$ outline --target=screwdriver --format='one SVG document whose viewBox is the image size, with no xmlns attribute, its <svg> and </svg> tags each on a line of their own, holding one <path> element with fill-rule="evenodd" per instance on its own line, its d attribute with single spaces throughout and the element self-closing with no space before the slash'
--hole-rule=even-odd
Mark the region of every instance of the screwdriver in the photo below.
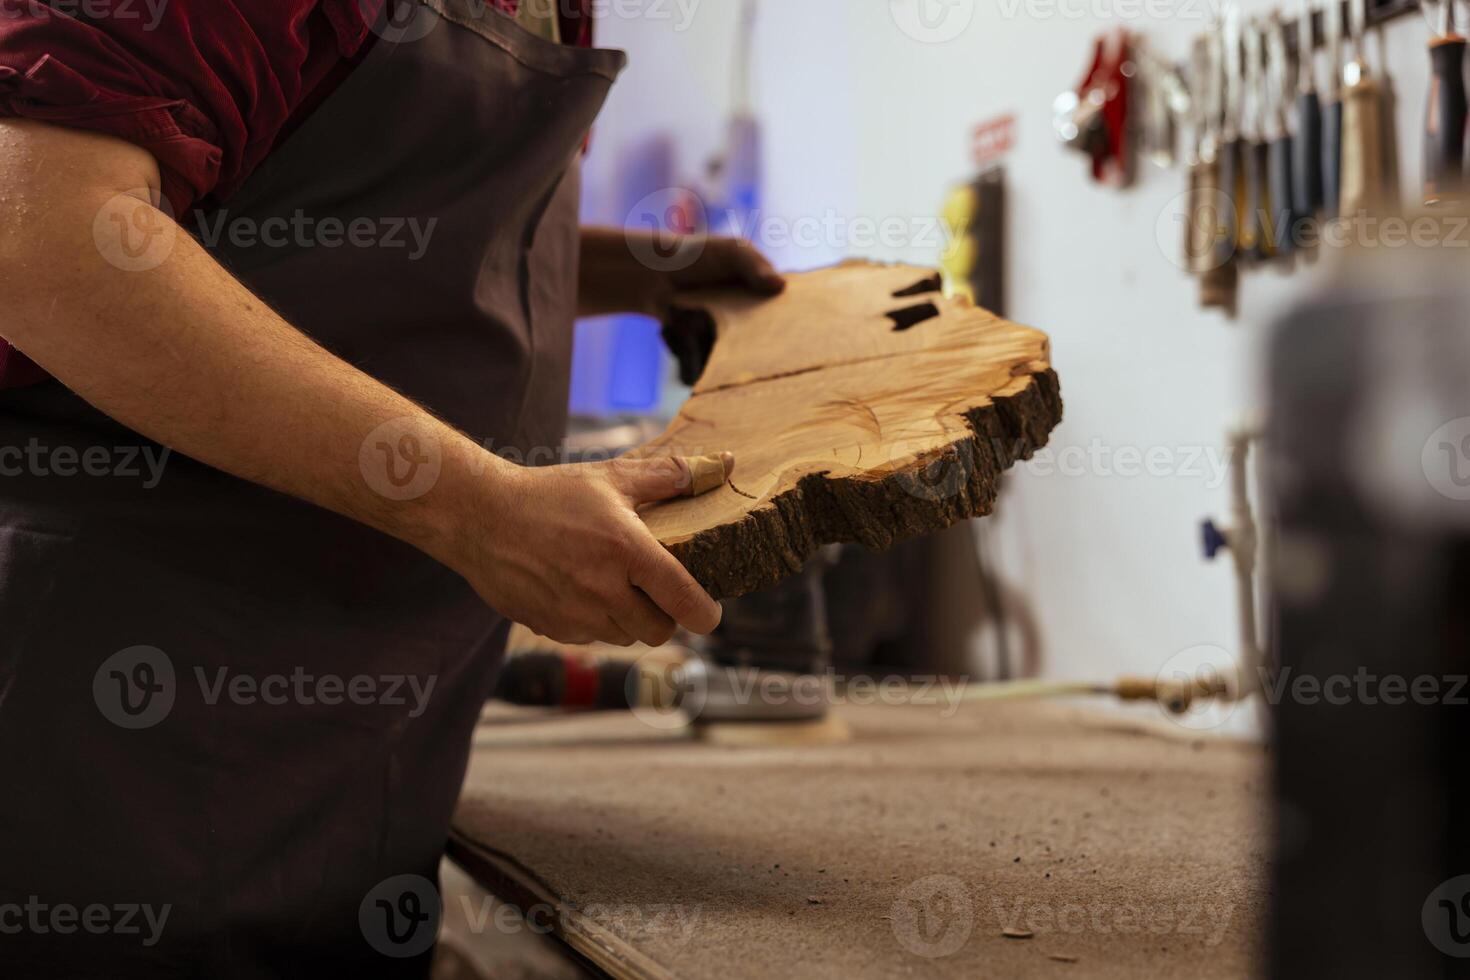
<svg viewBox="0 0 1470 980">
<path fill-rule="evenodd" d="M 1456 33 L 1453 0 L 1439 0 L 1441 6 L 1440 32 L 1430 40 L 1431 75 L 1424 138 L 1424 203 L 1431 205 L 1462 195 L 1464 181 L 1464 159 L 1467 100 L 1463 74 L 1463 65 L 1466 39 Z"/>
<path fill-rule="evenodd" d="M 1297 216 L 1294 205 L 1292 136 L 1289 132 L 1286 107 L 1290 90 L 1288 79 L 1284 26 L 1279 14 L 1273 13 L 1269 19 L 1268 50 L 1268 88 L 1272 93 L 1274 105 L 1272 132 L 1269 138 L 1268 159 L 1269 193 L 1273 208 L 1274 251 L 1278 257 L 1294 253 Z"/>
<path fill-rule="evenodd" d="M 1297 107 L 1297 127 L 1294 146 L 1293 188 L 1294 210 L 1298 216 L 1318 215 L 1322 210 L 1323 198 L 1321 157 L 1322 149 L 1322 116 L 1315 78 L 1315 41 L 1310 0 L 1302 0 L 1302 11 L 1298 24 L 1298 54 L 1299 76 Z"/>
<path fill-rule="evenodd" d="M 1322 200 L 1324 216 L 1330 219 L 1337 216 L 1341 194 L 1340 185 L 1342 110 L 1341 90 L 1342 14 L 1342 0 L 1327 0 L 1323 15 L 1329 66 L 1329 83 L 1323 93 L 1322 114 Z"/>
<path fill-rule="evenodd" d="M 1339 216 L 1348 219 L 1356 218 L 1362 212 L 1379 212 L 1384 200 L 1384 162 L 1382 113 L 1383 97 L 1377 82 L 1370 76 L 1366 61 L 1366 11 L 1364 0 L 1351 0 L 1349 36 L 1353 44 L 1353 57 L 1344 68 L 1340 201 Z"/>
</svg>

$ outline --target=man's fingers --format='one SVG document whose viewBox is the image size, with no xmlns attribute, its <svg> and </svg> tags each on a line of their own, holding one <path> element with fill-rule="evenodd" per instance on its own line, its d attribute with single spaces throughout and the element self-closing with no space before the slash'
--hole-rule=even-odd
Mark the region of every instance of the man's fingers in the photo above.
<svg viewBox="0 0 1470 980">
<path fill-rule="evenodd" d="M 636 638 L 632 635 L 620 624 L 614 620 L 612 616 L 607 616 L 597 634 L 596 641 L 618 647 L 626 647 L 631 646 L 636 642 Z"/>
<path fill-rule="evenodd" d="M 766 295 L 776 295 L 784 291 L 787 282 L 757 249 L 747 246 L 739 258 L 739 271 L 742 282 L 754 291 Z"/>
<path fill-rule="evenodd" d="M 625 630 L 608 616 L 603 616 L 598 620 L 580 624 L 561 624 L 552 622 L 536 627 L 531 627 L 535 633 L 560 644 L 571 646 L 580 646 L 602 643 L 617 646 L 630 646 L 634 641 Z"/>
<path fill-rule="evenodd" d="M 682 496 L 693 496 L 708 492 L 723 485 L 734 468 L 733 454 L 724 454 L 696 457 L 657 457 L 617 460 L 613 472 L 616 483 L 629 498 L 635 508 L 645 504 Z"/>
<path fill-rule="evenodd" d="M 611 617 L 624 632 L 640 643 L 653 647 L 661 646 L 671 640 L 676 627 L 674 620 L 660 609 L 639 589 L 629 586 L 612 609 Z"/>
<path fill-rule="evenodd" d="M 650 536 L 647 548 L 630 570 L 630 582 L 645 593 L 663 612 L 684 628 L 696 634 L 708 634 L 718 626 L 722 613 L 719 603 L 710 597 L 707 593 L 679 562 Z"/>
<path fill-rule="evenodd" d="M 734 457 L 732 453 L 725 453 L 693 457 L 677 457 L 676 459 L 687 475 L 685 496 L 699 496 L 717 489 L 725 484 L 734 469 Z"/>
</svg>

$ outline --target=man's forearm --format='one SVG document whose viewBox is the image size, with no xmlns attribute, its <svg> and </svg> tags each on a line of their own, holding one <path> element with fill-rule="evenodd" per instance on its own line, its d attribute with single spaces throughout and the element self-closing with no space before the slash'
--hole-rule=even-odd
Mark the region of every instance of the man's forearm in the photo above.
<svg viewBox="0 0 1470 980">
<path fill-rule="evenodd" d="M 336 358 L 280 319 L 180 230 L 162 261 L 139 263 L 105 231 L 119 226 L 143 231 L 168 219 L 146 203 L 158 189 L 158 170 L 149 154 L 125 142 L 41 124 L 0 121 L 0 332 L 98 409 L 143 434 L 228 473 L 305 499 L 400 538 L 457 571 L 497 612 L 559 642 L 666 643 L 677 625 L 706 634 L 720 622 L 720 607 L 647 529 L 637 508 L 689 492 L 689 464 L 661 456 L 531 469 L 501 460 L 402 396 Z M 438 453 L 441 471 L 428 487 L 398 488 L 382 466 L 406 448 L 410 454 Z"/>
<path fill-rule="evenodd" d="M 600 227 L 583 227 L 581 234 L 581 246 L 578 306 L 579 316 L 594 316 L 618 313 L 639 313 L 657 316 L 672 289 L 668 275 L 639 260 L 634 246 L 645 249 L 645 255 L 657 255 L 657 249 L 672 247 L 652 233 Z"/>
<path fill-rule="evenodd" d="M 105 256 L 105 235 L 94 236 L 94 228 L 163 226 L 169 219 L 129 192 L 157 183 L 148 154 L 119 142 L 30 123 L 0 122 L 0 184 L 9 192 L 0 203 L 0 306 L 6 338 L 101 411 L 145 435 L 221 470 L 316 503 L 393 535 L 450 564 L 457 532 L 452 515 L 465 512 L 461 501 L 506 465 L 407 399 L 330 354 L 281 319 L 226 272 L 206 251 L 178 228 L 166 258 L 152 269 L 123 269 Z M 372 485 L 359 460 L 365 440 L 387 422 L 389 444 L 407 433 L 441 454 L 441 472 L 433 486 L 412 500 L 393 500 Z"/>
</svg>

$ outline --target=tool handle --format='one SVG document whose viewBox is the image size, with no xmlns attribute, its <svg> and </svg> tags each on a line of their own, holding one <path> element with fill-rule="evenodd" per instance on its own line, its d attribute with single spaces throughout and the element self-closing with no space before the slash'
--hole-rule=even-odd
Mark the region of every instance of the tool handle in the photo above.
<svg viewBox="0 0 1470 980">
<path fill-rule="evenodd" d="M 1340 100 L 1333 100 L 1322 106 L 1322 192 L 1324 216 L 1329 219 L 1337 217 L 1341 196 L 1341 162 L 1343 105 Z"/>
<path fill-rule="evenodd" d="M 1293 141 L 1291 135 L 1283 135 L 1270 142 L 1268 149 L 1268 166 L 1271 201 L 1273 205 L 1272 220 L 1274 234 L 1273 241 L 1275 253 L 1279 256 L 1290 255 L 1295 249 L 1294 239 L 1296 216 L 1293 204 Z"/>
<path fill-rule="evenodd" d="M 1219 265 L 1228 262 L 1235 256 L 1239 243 L 1241 217 L 1244 201 L 1244 175 L 1242 167 L 1243 141 L 1237 139 L 1225 143 L 1220 147 L 1218 157 L 1218 188 L 1224 194 L 1220 202 L 1223 206 L 1217 236 L 1214 243 L 1214 264 Z"/>
<path fill-rule="evenodd" d="M 1237 282 L 1237 266 L 1233 254 L 1224 262 L 1217 261 L 1216 243 L 1223 237 L 1223 226 L 1227 219 L 1223 211 L 1233 211 L 1233 204 L 1225 202 L 1220 178 L 1220 157 L 1201 161 L 1191 168 L 1190 201 L 1190 240 L 1188 250 L 1191 271 L 1199 275 L 1200 303 L 1206 307 L 1224 308 L 1230 316 L 1234 313 Z"/>
<path fill-rule="evenodd" d="M 1192 274 L 1202 274 L 1206 267 L 1206 260 L 1213 251 L 1203 223 L 1202 206 L 1204 171 L 1208 164 L 1196 160 L 1187 168 L 1187 183 L 1183 248 L 1185 268 Z"/>
<path fill-rule="evenodd" d="M 1246 145 L 1244 160 L 1245 166 L 1246 200 L 1245 221 L 1240 238 L 1244 256 L 1253 261 L 1264 261 L 1273 254 L 1272 233 L 1270 218 L 1272 206 L 1269 191 L 1268 146 L 1264 143 L 1253 142 Z"/>
<path fill-rule="evenodd" d="M 1465 128 L 1467 111 L 1467 100 L 1463 71 L 1466 42 L 1464 38 L 1452 34 L 1435 38 L 1430 45 L 1431 73 L 1424 137 L 1424 200 L 1426 204 L 1435 204 L 1445 199 L 1460 196 L 1464 181 Z"/>
<path fill-rule="evenodd" d="M 1382 145 L 1382 96 L 1377 84 L 1366 78 L 1344 89 L 1343 103 L 1341 185 L 1341 200 L 1339 216 L 1345 219 L 1355 219 L 1360 212 L 1376 212 L 1381 207 L 1384 197 L 1384 153 Z"/>
<path fill-rule="evenodd" d="M 1297 129 L 1294 137 L 1293 182 L 1293 207 L 1298 216 L 1307 216 L 1320 214 L 1323 204 L 1322 167 L 1322 116 L 1319 98 L 1316 92 L 1304 92 L 1297 99 Z"/>
</svg>

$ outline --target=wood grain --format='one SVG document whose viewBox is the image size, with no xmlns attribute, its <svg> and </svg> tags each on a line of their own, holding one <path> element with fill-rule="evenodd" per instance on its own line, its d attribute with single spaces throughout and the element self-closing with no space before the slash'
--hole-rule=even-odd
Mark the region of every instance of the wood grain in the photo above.
<svg viewBox="0 0 1470 980">
<path fill-rule="evenodd" d="M 936 272 L 915 267 L 853 263 L 790 277 L 787 292 L 773 300 L 716 292 L 681 300 L 677 329 L 715 333 L 714 351 L 690 398 L 664 433 L 636 453 L 693 456 L 729 451 L 737 458 L 729 484 L 711 494 L 649 507 L 643 517 L 658 538 L 716 598 L 737 596 L 769 586 L 798 570 L 823 543 L 856 542 L 877 549 L 990 512 L 1001 472 L 1042 447 L 1063 413 L 1058 381 L 1051 368 L 1047 337 L 939 292 Z"/>
</svg>

